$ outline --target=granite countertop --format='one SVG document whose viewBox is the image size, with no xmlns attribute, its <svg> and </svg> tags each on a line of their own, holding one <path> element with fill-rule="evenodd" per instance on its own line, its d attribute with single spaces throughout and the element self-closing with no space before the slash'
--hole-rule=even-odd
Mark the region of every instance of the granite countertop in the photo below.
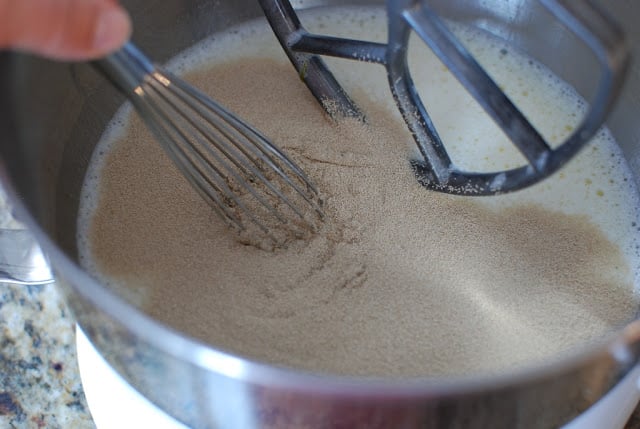
<svg viewBox="0 0 640 429">
<path fill-rule="evenodd" d="M 66 428 L 82 429 L 95 427 L 89 411 L 80 378 L 76 355 L 75 330 L 76 322 L 54 285 L 26 286 L 0 282 L 0 428 L 45 428 L 49 429 Z M 21 225 L 14 219 L 3 191 L 0 187 L 0 228 L 17 228 Z"/>
<path fill-rule="evenodd" d="M 81 429 L 94 427 L 81 384 L 76 356 L 75 341 L 75 321 L 57 291 L 55 285 L 35 286 L 0 284 L 0 428 L 74 428 Z"/>
</svg>

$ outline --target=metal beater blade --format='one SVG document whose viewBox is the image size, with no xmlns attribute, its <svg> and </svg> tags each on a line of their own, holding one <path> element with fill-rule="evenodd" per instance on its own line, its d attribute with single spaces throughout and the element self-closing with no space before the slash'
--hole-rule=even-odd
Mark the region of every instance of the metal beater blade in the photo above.
<svg viewBox="0 0 640 429">
<path fill-rule="evenodd" d="M 616 98 L 623 81 L 629 59 L 622 31 L 604 12 L 589 0 L 539 0 L 561 23 L 578 37 L 595 55 L 602 69 L 595 96 L 585 117 L 576 129 L 562 144 L 553 148 L 510 100 L 469 52 L 456 38 L 426 0 L 387 0 L 388 42 L 382 43 L 341 38 L 309 33 L 301 24 L 295 11 L 288 0 L 259 0 L 267 18 L 287 55 L 314 96 L 325 108 L 329 100 L 333 113 L 351 116 L 362 116 L 361 111 L 340 85 L 320 56 L 330 56 L 380 64 L 386 68 L 391 91 L 397 105 L 414 138 L 422 157 L 411 162 L 420 183 L 433 190 L 460 195 L 494 195 L 518 190 L 536 183 L 555 172 L 579 152 L 602 125 Z M 408 42 L 411 31 L 415 32 L 439 58 L 496 123 L 527 160 L 528 164 L 508 170 L 493 172 L 472 172 L 459 170 L 453 163 L 415 87 L 407 65 Z"/>
</svg>

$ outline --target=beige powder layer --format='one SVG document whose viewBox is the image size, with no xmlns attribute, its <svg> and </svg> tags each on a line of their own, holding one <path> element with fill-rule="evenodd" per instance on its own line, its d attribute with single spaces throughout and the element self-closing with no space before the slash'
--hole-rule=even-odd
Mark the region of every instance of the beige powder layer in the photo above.
<svg viewBox="0 0 640 429">
<path fill-rule="evenodd" d="M 117 143 L 104 166 L 99 204 L 91 228 L 91 252 L 102 273 L 134 294 L 149 314 L 174 328 L 220 348 L 261 361 L 314 371 L 367 376 L 419 376 L 491 372 L 544 360 L 601 336 L 630 319 L 636 307 L 631 274 L 619 249 L 583 216 L 570 216 L 531 205 L 492 211 L 474 200 L 430 192 L 417 184 L 407 162 L 412 144 L 404 125 L 367 105 L 368 125 L 330 122 L 287 64 L 267 60 L 242 60 L 190 75 L 188 79 L 265 132 L 299 163 L 323 192 L 328 221 L 311 241 L 297 241 L 284 250 L 269 252 L 241 244 L 185 181 L 135 117 L 125 138 Z"/>
</svg>

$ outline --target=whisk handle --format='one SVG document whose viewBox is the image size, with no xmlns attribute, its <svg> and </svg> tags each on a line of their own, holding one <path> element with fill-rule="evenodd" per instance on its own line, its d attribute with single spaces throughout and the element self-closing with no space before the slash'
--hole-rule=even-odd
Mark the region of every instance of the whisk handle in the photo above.
<svg viewBox="0 0 640 429">
<path fill-rule="evenodd" d="M 108 78 L 120 89 L 127 93 L 136 89 L 143 81 L 146 76 L 154 71 L 155 68 L 153 64 L 133 43 L 128 42 L 119 50 L 101 59 L 94 61 L 93 65 L 99 70 Z"/>
</svg>

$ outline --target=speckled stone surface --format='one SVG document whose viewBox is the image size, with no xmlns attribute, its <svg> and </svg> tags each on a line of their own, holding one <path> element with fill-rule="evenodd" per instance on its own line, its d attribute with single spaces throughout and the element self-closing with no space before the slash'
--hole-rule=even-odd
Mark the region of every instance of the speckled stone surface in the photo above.
<svg viewBox="0 0 640 429">
<path fill-rule="evenodd" d="M 76 428 L 81 429 L 94 427 L 82 388 L 77 362 L 75 344 L 75 321 L 53 284 L 42 286 L 24 286 L 0 282 L 0 428 Z M 20 226 L 13 218 L 2 189 L 0 189 L 0 228 L 15 228 Z"/>
<path fill-rule="evenodd" d="M 28 286 L 0 284 L 0 428 L 95 428 L 86 403 L 80 380 L 76 356 L 74 331 L 75 322 L 53 285 L 41 286 Z"/>
</svg>

